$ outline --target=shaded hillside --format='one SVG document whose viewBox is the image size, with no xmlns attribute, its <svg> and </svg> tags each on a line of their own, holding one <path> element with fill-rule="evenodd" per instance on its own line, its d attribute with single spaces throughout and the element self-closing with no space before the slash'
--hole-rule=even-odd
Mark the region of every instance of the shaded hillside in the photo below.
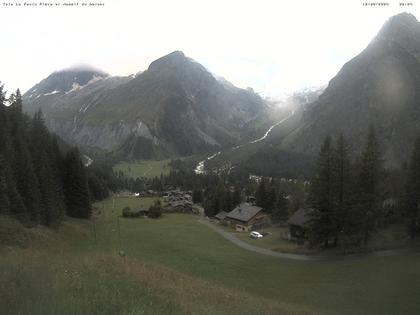
<svg viewBox="0 0 420 315">
<path fill-rule="evenodd" d="M 330 82 L 327 88 L 317 101 L 308 106 L 305 112 L 300 126 L 283 141 L 281 148 L 309 154 L 316 154 L 323 139 L 326 135 L 336 135 L 341 130 L 350 141 L 355 151 L 359 153 L 370 124 L 375 126 L 380 139 L 385 159 L 388 165 L 398 165 L 407 159 L 410 147 L 420 127 L 420 26 L 415 17 L 409 14 L 404 13 L 393 17 L 384 25 L 376 37 L 363 52 L 344 65 L 338 74 Z"/>
</svg>

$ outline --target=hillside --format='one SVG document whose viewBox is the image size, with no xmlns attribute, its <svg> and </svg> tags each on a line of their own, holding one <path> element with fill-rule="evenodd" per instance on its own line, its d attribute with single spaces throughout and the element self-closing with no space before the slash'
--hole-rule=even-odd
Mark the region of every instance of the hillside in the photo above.
<svg viewBox="0 0 420 315">
<path fill-rule="evenodd" d="M 320 144 L 326 135 L 337 135 L 341 130 L 349 140 L 356 153 L 360 151 L 370 125 L 374 125 L 378 134 L 387 165 L 399 165 L 407 160 L 411 145 L 420 128 L 420 24 L 413 15 L 403 13 L 389 19 L 365 50 L 344 65 L 337 75 L 330 81 L 328 86 L 318 100 L 308 106 L 299 125 L 281 144 L 282 149 L 314 155 L 318 152 Z"/>
<path fill-rule="evenodd" d="M 147 70 L 135 76 L 125 77 L 111 77 L 99 71 L 72 69 L 55 73 L 30 89 L 24 96 L 25 111 L 32 112 L 42 109 L 49 128 L 70 142 L 83 146 L 118 152 L 122 156 L 128 158 L 148 158 L 157 156 L 184 155 L 206 152 L 213 149 L 234 145 L 242 140 L 260 134 L 270 122 L 267 113 L 267 106 L 261 98 L 251 90 L 245 90 L 237 88 L 223 80 L 218 79 L 201 65 L 180 52 L 176 51 L 151 63 Z"/>
<path fill-rule="evenodd" d="M 95 205 L 99 209 L 105 208 L 105 213 L 95 212 L 95 230 L 92 221 L 68 219 L 58 231 L 39 227 L 25 230 L 28 238 L 27 248 L 0 245 L 0 280 L 3 284 L 0 288 L 2 314 L 220 314 L 418 314 L 419 267 L 420 256 L 414 254 L 405 256 L 334 259 L 327 261 L 297 261 L 281 259 L 250 252 L 238 247 L 198 222 L 196 216 L 179 214 L 166 214 L 160 219 L 116 219 L 122 208 L 130 202 L 140 203 L 140 199 L 115 198 L 115 206 L 118 211 L 113 211 L 113 199 L 108 199 Z M 0 216 L 0 233 L 8 228 L 8 233 L 24 233 L 9 223 L 5 225 Z M 126 256 L 121 258 L 118 254 L 119 247 L 123 249 Z M 118 237 L 118 224 L 121 230 L 119 242 Z"/>
</svg>

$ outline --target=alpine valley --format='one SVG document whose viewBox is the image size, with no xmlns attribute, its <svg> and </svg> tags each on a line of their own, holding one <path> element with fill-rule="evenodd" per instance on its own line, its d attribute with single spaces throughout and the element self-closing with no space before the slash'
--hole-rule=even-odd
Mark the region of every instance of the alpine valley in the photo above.
<svg viewBox="0 0 420 315">
<path fill-rule="evenodd" d="M 68 142 L 87 148 L 93 148 L 115 153 L 125 159 L 170 157 L 221 153 L 205 163 L 207 168 L 221 168 L 241 166 L 252 173 L 264 175 L 293 176 L 299 171 L 305 175 L 310 174 L 321 143 L 325 136 L 343 133 L 353 148 L 353 152 L 358 154 L 371 124 L 376 128 L 386 164 L 392 166 L 402 165 L 408 158 L 410 147 L 420 127 L 420 24 L 412 14 L 402 13 L 389 19 L 364 51 L 345 64 L 325 89 L 305 90 L 297 92 L 278 107 L 254 93 L 252 89 L 241 89 L 213 74 L 178 50 L 153 62 L 146 71 L 127 77 L 113 77 L 101 71 L 86 67 L 69 69 L 53 73 L 24 94 L 24 109 L 31 114 L 42 108 L 48 127 Z M 262 141 L 254 141 L 261 138 L 267 130 L 271 130 Z"/>
</svg>

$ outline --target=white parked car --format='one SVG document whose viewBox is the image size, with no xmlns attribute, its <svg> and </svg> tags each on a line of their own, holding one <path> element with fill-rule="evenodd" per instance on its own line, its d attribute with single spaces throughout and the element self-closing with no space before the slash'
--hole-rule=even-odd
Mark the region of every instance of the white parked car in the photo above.
<svg viewBox="0 0 420 315">
<path fill-rule="evenodd" d="M 250 234 L 250 237 L 255 238 L 261 238 L 264 236 L 258 232 L 254 231 L 253 230 Z"/>
</svg>

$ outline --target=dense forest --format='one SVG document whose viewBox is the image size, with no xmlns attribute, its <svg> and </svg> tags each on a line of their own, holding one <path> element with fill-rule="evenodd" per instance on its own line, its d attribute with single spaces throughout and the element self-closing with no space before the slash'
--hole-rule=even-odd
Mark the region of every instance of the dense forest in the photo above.
<svg viewBox="0 0 420 315">
<path fill-rule="evenodd" d="M 350 144 L 341 133 L 336 140 L 327 135 L 320 149 L 317 165 L 317 173 L 311 184 L 307 204 L 312 207 L 309 239 L 314 244 L 323 244 L 324 247 L 342 245 L 357 245 L 366 244 L 376 230 L 389 224 L 398 223 L 406 225 L 408 232 L 413 239 L 420 233 L 420 136 L 415 143 L 409 164 L 400 169 L 386 169 L 383 164 L 382 151 L 380 143 L 373 126 L 371 126 L 361 155 L 354 159 L 349 158 L 352 154 Z"/>
<path fill-rule="evenodd" d="M 22 101 L 19 89 L 7 97 L 2 85 L 0 85 L 0 214 L 11 215 L 27 225 L 33 225 L 40 224 L 52 227 L 58 226 L 65 215 L 81 218 L 89 218 L 91 214 L 91 198 L 88 185 L 88 173 L 83 163 L 82 158 L 77 148 L 70 148 L 54 135 L 49 132 L 44 124 L 42 113 L 38 112 L 32 118 L 22 113 Z M 98 183 L 95 176 L 92 182 Z"/>
</svg>

